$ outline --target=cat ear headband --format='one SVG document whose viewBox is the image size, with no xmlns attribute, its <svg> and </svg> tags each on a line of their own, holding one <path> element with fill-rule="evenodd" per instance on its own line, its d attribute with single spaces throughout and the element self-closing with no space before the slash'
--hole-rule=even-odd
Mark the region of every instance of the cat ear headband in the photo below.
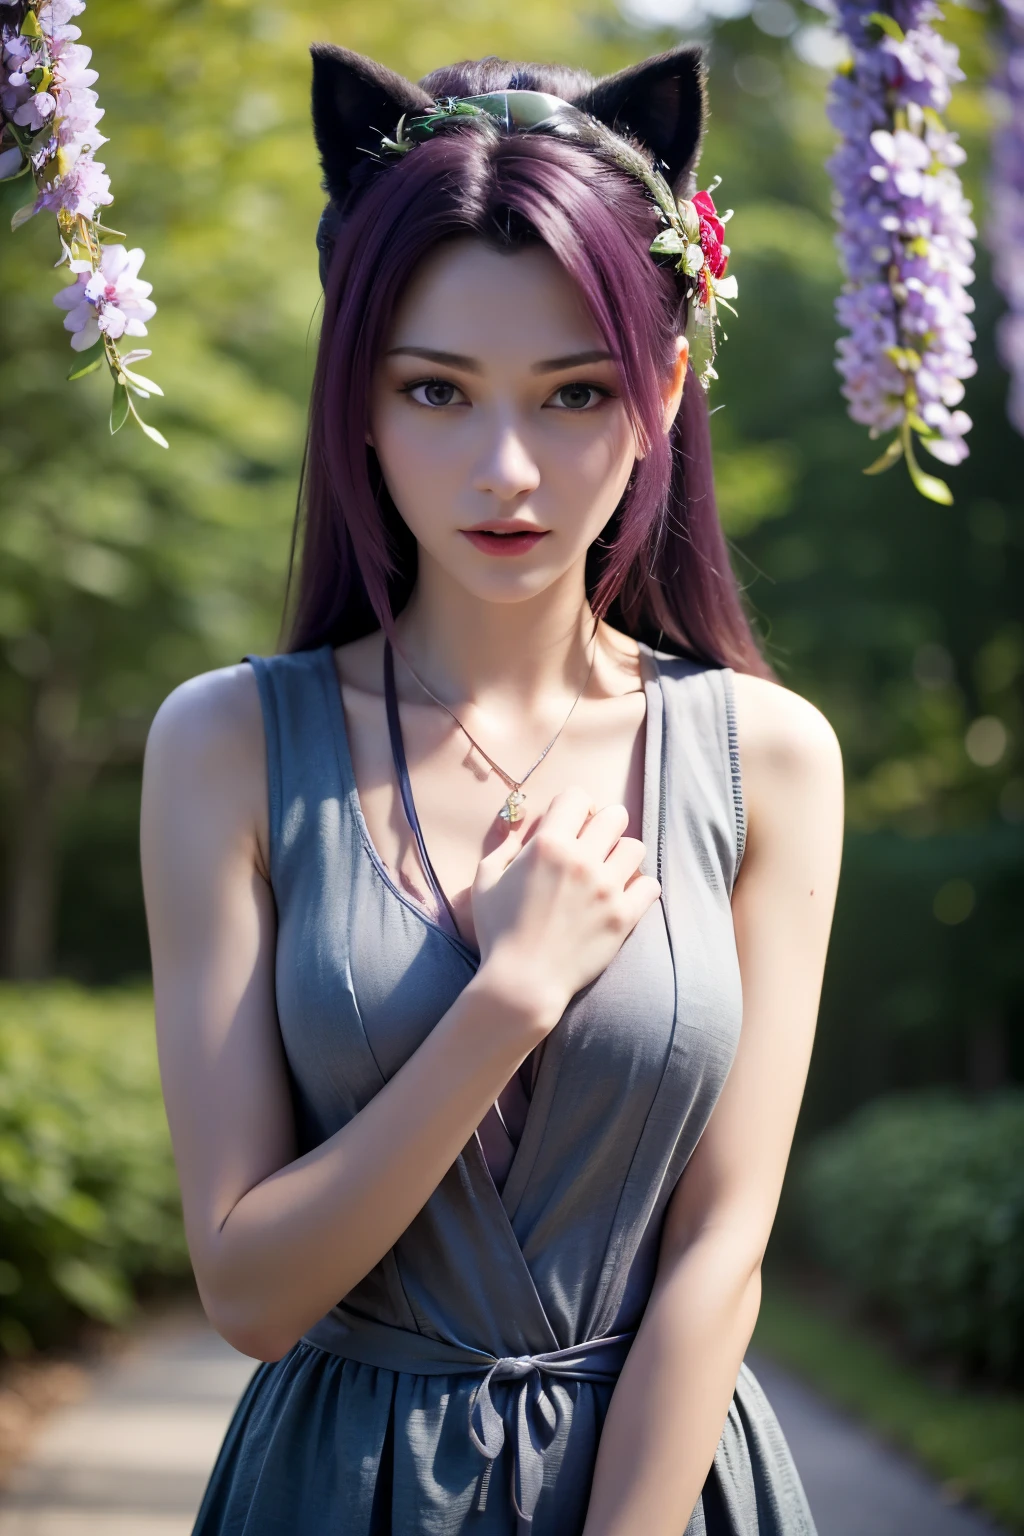
<svg viewBox="0 0 1024 1536">
<path fill-rule="evenodd" d="M 650 247 L 653 257 L 669 262 L 684 278 L 701 353 L 698 376 L 705 389 L 714 377 L 720 305 L 734 313 L 731 302 L 737 295 L 736 277 L 725 275 L 729 254 L 723 230 L 732 210 L 718 216 L 712 197 L 718 178 L 707 191 L 694 192 L 695 174 L 706 117 L 705 73 L 699 47 L 683 46 L 595 82 L 571 100 L 540 91 L 513 89 L 482 95 L 435 99 L 425 89 L 361 54 L 328 45 L 314 45 L 312 103 L 314 131 L 329 199 L 316 234 L 323 285 L 340 226 L 377 164 L 400 158 L 439 133 L 480 120 L 509 133 L 546 133 L 584 146 L 636 178 L 649 194 L 663 226 Z"/>
</svg>

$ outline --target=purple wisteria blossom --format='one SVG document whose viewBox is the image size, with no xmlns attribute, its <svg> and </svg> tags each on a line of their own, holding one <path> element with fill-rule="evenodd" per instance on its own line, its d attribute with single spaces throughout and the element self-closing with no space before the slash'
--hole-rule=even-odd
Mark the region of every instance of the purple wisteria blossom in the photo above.
<svg viewBox="0 0 1024 1536">
<path fill-rule="evenodd" d="M 993 84 L 1003 109 L 1002 122 L 993 136 L 986 241 L 993 255 L 993 278 L 1007 301 L 1008 310 L 998 323 L 997 336 L 998 352 L 1012 379 L 1007 408 L 1009 418 L 1018 431 L 1024 434 L 1024 0 L 1002 0 L 1005 20 L 1003 46 L 998 52 L 1001 67 Z"/>
<path fill-rule="evenodd" d="M 82 355 L 69 377 L 78 378 L 106 363 L 115 381 L 110 430 L 117 431 L 130 414 L 150 438 L 166 447 L 163 437 L 139 418 L 135 400 L 162 393 L 157 385 L 132 371 L 132 363 L 149 352 L 121 354 L 118 343 L 125 336 L 142 336 L 157 307 L 148 297 L 152 286 L 137 277 L 145 253 L 107 242 L 118 235 L 98 221 L 98 210 L 113 201 L 104 164 L 95 159 L 95 151 L 108 140 L 97 129 L 103 113 L 93 88 L 98 74 L 91 66 L 91 51 L 78 41 L 82 33 L 72 19 L 84 12 L 86 0 L 8 0 L 0 27 L 0 179 L 30 177 L 35 196 L 12 219 L 14 229 L 43 209 L 55 213 L 60 233 L 63 261 L 76 276 L 75 282 L 56 296 L 54 303 L 68 311 L 64 326 L 72 333 L 71 346 Z"/>
<path fill-rule="evenodd" d="M 934 30 L 941 13 L 932 0 L 888 0 L 883 11 L 862 0 L 838 0 L 838 26 L 849 42 L 851 58 L 833 80 L 827 111 L 842 138 L 828 165 L 834 181 L 838 247 L 847 279 L 836 305 L 837 318 L 848 334 L 839 340 L 837 365 L 852 419 L 868 427 L 872 437 L 891 430 L 897 434 L 868 472 L 884 470 L 905 456 L 914 483 L 923 494 L 944 503 L 953 499 L 943 481 L 922 472 L 914 454 L 914 434 L 939 461 L 955 465 L 968 455 L 964 438 L 972 423 L 961 406 L 965 380 L 977 370 L 970 348 L 975 334 L 969 316 L 975 305 L 965 289 L 973 280 L 975 226 L 956 169 L 966 158 L 955 134 L 947 130 L 940 115 L 949 104 L 952 84 L 962 78 L 957 49 Z"/>
</svg>

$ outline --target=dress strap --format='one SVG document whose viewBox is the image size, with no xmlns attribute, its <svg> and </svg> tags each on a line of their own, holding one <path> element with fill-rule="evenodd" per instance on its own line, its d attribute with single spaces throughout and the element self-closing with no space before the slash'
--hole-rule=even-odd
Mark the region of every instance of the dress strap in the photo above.
<svg viewBox="0 0 1024 1536">
<path fill-rule="evenodd" d="M 443 905 L 458 930 L 454 910 L 438 879 L 428 853 L 414 801 L 401 728 L 395 679 L 394 656 L 390 641 L 385 637 L 384 652 L 384 689 L 387 720 L 393 761 L 406 818 L 415 838 L 422 866 L 435 898 Z"/>
</svg>

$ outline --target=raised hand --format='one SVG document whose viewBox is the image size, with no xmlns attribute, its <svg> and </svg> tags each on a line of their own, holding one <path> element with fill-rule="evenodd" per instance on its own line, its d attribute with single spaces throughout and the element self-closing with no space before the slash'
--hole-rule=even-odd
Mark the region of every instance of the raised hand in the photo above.
<svg viewBox="0 0 1024 1536">
<path fill-rule="evenodd" d="M 660 896 L 659 882 L 638 872 L 646 850 L 638 839 L 623 836 L 629 817 L 625 807 L 616 803 L 597 810 L 585 790 L 571 786 L 556 796 L 526 842 L 512 836 L 481 861 L 472 891 L 473 918 L 481 954 L 481 965 L 520 999 L 532 999 L 548 1030 L 555 1025 L 572 995 L 594 979 L 605 969 L 642 916 Z"/>
</svg>

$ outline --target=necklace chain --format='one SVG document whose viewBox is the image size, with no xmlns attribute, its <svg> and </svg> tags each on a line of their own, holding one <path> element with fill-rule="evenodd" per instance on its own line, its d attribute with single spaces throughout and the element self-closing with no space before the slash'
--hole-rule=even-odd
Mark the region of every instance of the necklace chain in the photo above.
<svg viewBox="0 0 1024 1536">
<path fill-rule="evenodd" d="M 398 652 L 406 668 L 420 689 L 435 703 L 446 712 L 489 765 L 502 779 L 509 788 L 509 792 L 499 812 L 500 817 L 511 825 L 523 820 L 522 804 L 527 799 L 522 787 L 546 757 L 562 733 L 589 684 L 596 659 L 597 633 L 595 628 L 593 648 L 586 677 L 569 710 L 558 729 L 532 765 L 520 779 L 515 779 L 492 758 L 469 731 L 463 722 L 448 705 L 436 695 L 418 675 L 402 652 Z"/>
</svg>

